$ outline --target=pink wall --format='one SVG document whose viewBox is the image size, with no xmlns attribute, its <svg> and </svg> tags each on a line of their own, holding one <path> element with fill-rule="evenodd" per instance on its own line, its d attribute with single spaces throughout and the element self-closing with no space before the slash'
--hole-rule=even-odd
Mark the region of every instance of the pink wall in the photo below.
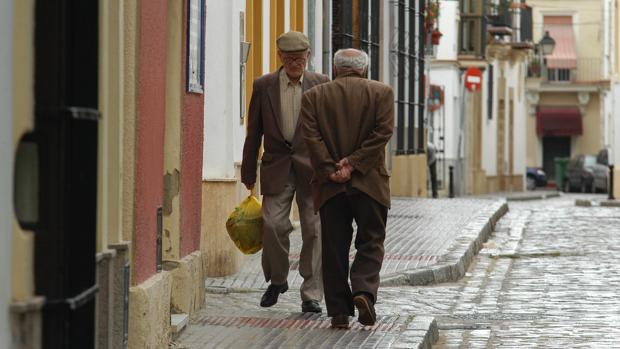
<svg viewBox="0 0 620 349">
<path fill-rule="evenodd" d="M 134 248 L 134 284 L 139 284 L 156 272 L 156 210 L 162 205 L 163 195 L 164 132 L 165 126 L 166 48 L 166 28 L 167 6 L 166 0 L 149 0 L 140 2 L 139 17 L 139 48 L 138 55 L 137 88 L 136 155 L 136 210 Z"/>
<path fill-rule="evenodd" d="M 201 199 L 202 187 L 202 161 L 204 102 L 204 94 L 187 93 L 185 77 L 187 66 L 187 60 L 184 56 L 182 76 L 184 80 L 182 85 L 185 91 L 182 98 L 181 161 L 180 195 L 181 201 L 181 255 L 184 256 L 200 248 Z M 186 52 L 187 38 L 187 0 L 183 3 L 184 13 L 184 26 L 183 52 Z"/>
</svg>

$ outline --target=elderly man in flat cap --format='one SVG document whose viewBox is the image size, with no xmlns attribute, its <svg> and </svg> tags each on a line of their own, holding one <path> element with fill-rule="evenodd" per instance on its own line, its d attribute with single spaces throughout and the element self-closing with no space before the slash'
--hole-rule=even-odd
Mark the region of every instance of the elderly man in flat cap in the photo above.
<svg viewBox="0 0 620 349">
<path fill-rule="evenodd" d="M 303 33 L 291 31 L 281 35 L 277 40 L 278 56 L 283 65 L 276 71 L 255 79 L 249 108 L 247 131 L 243 152 L 241 179 L 248 190 L 254 189 L 257 175 L 257 161 L 261 140 L 264 148 L 260 169 L 263 215 L 264 223 L 262 265 L 266 281 L 271 282 L 261 299 L 260 306 L 269 307 L 277 303 L 278 296 L 288 290 L 289 254 L 289 234 L 294 230 L 289 218 L 294 196 L 300 212 L 302 243 L 299 264 L 299 271 L 304 280 L 300 288 L 303 312 L 322 312 L 320 302 L 322 298 L 320 219 L 314 212 L 310 184 L 312 170 L 307 148 L 298 122 L 303 92 L 316 85 L 330 81 L 328 77 L 305 70 L 309 54 L 309 41 Z"/>
</svg>

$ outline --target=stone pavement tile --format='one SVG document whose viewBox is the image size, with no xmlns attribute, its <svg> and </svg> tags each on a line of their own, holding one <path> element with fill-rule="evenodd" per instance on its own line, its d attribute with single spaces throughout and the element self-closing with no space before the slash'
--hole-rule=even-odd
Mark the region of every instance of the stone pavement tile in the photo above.
<svg viewBox="0 0 620 349">
<path fill-rule="evenodd" d="M 335 330 L 330 328 L 330 319 L 323 314 L 300 313 L 300 298 L 297 292 L 288 292 L 282 295 L 276 305 L 270 308 L 260 308 L 257 303 L 262 292 L 250 292 L 207 295 L 206 307 L 192 317 L 188 326 L 176 340 L 178 348 L 192 349 L 199 348 L 357 348 L 430 348 L 437 337 L 437 327 L 433 317 L 419 315 L 413 316 L 400 306 L 409 303 L 406 297 L 397 300 L 391 298 L 403 296 L 381 288 L 377 307 L 378 321 L 374 327 L 363 326 L 352 319 L 352 327 L 348 330 Z"/>
<path fill-rule="evenodd" d="M 492 230 L 492 225 L 505 212 L 506 206 L 502 200 L 494 199 L 401 199 L 395 198 L 392 202 L 392 208 L 389 212 L 385 248 L 386 252 L 381 272 L 383 285 L 414 284 L 425 284 L 457 279 L 461 276 L 486 237 Z M 231 276 L 208 278 L 206 282 L 207 292 L 216 292 L 255 289 L 264 289 L 267 285 L 263 277 L 260 260 L 261 256 L 260 252 L 247 258 L 239 272 Z M 303 280 L 297 271 L 302 238 L 298 229 L 291 233 L 290 271 L 288 279 L 289 287 L 299 288 Z M 353 247 L 349 257 L 352 261 L 355 251 Z"/>
</svg>

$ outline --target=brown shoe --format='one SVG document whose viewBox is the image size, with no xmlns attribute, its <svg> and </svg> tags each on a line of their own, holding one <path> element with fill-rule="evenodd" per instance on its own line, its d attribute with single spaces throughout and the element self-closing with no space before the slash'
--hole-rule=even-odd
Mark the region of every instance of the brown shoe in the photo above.
<svg viewBox="0 0 620 349">
<path fill-rule="evenodd" d="M 373 303 L 367 296 L 363 294 L 358 295 L 354 296 L 353 301 L 358 311 L 358 320 L 362 325 L 369 326 L 373 326 L 376 321 L 376 315 Z"/>
<path fill-rule="evenodd" d="M 350 327 L 349 320 L 349 316 L 344 314 L 340 314 L 333 316 L 331 322 L 331 327 L 337 329 L 347 329 Z"/>
</svg>

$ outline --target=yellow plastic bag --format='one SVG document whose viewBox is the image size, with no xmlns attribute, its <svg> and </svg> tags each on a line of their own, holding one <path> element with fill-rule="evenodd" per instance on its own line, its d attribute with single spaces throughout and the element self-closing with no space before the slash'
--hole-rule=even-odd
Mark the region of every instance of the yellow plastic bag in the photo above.
<svg viewBox="0 0 620 349">
<path fill-rule="evenodd" d="M 263 222 L 261 204 L 254 195 L 250 195 L 237 207 L 233 211 L 229 216 L 226 223 L 227 230 L 230 237 L 237 247 L 245 254 L 254 254 L 262 249 L 262 242 Z"/>
</svg>

